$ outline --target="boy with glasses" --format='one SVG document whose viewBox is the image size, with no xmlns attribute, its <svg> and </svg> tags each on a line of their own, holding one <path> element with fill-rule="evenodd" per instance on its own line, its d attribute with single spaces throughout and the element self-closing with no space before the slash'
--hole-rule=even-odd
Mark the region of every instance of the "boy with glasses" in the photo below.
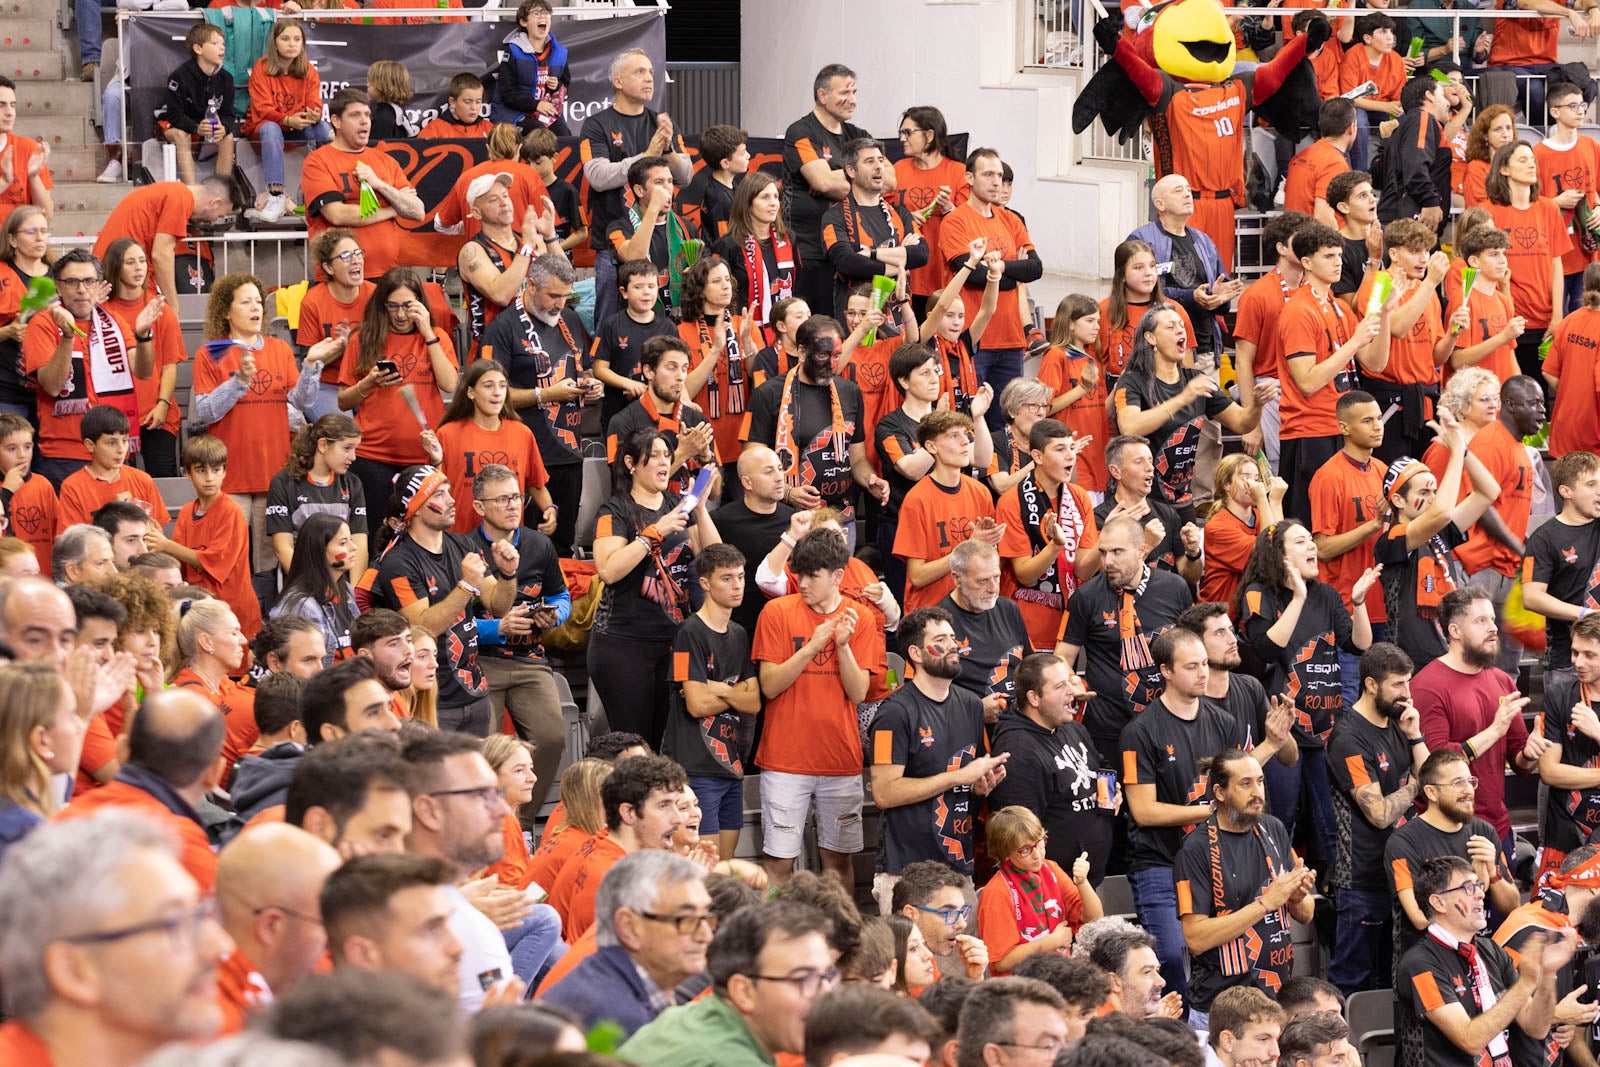
<svg viewBox="0 0 1600 1067">
<path fill-rule="evenodd" d="M 1561 209 L 1569 232 L 1574 235 L 1568 250 L 1562 257 L 1562 270 L 1565 276 L 1565 314 L 1575 310 L 1581 299 L 1583 270 L 1594 259 L 1595 231 L 1600 228 L 1600 213 L 1595 212 L 1595 195 L 1600 183 L 1600 145 L 1591 137 L 1579 136 L 1579 128 L 1587 119 L 1588 106 L 1581 87 L 1575 83 L 1564 82 L 1550 86 L 1546 94 L 1546 103 L 1552 119 L 1545 141 L 1532 147 L 1540 180 L 1538 195 L 1552 198 Z M 1586 251 L 1582 243 L 1588 241 L 1590 250 Z"/>
<path fill-rule="evenodd" d="M 975 897 L 971 881 L 946 864 L 935 861 L 919 861 L 905 866 L 893 887 L 888 914 L 905 916 L 914 923 L 933 955 L 933 968 L 936 981 L 948 974 L 953 976 L 962 973 L 974 980 L 983 979 L 989 963 L 987 947 L 981 939 L 966 933 L 973 917 Z"/>
</svg>

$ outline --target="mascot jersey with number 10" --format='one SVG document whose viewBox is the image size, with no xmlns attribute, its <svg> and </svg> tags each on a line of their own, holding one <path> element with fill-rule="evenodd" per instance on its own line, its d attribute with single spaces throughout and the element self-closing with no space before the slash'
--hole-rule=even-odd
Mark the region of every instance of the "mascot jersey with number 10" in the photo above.
<svg viewBox="0 0 1600 1067">
<path fill-rule="evenodd" d="M 1226 269 L 1231 271 L 1234 247 L 1234 208 L 1245 204 L 1244 118 L 1251 109 L 1294 143 L 1315 126 L 1319 103 L 1313 73 L 1305 58 L 1330 32 L 1326 21 L 1316 21 L 1307 33 L 1288 40 L 1271 60 L 1249 71 L 1235 73 L 1235 34 L 1217 0 L 1168 0 L 1153 4 L 1137 0 L 1123 0 L 1121 15 L 1109 15 L 1096 25 L 1094 35 L 1101 50 L 1112 57 L 1084 88 L 1073 108 L 1073 130 L 1080 134 L 1098 116 L 1107 132 L 1125 142 L 1148 120 L 1154 145 L 1156 178 L 1176 173 L 1187 178 L 1196 202 L 1191 224 L 1214 239 Z"/>
</svg>

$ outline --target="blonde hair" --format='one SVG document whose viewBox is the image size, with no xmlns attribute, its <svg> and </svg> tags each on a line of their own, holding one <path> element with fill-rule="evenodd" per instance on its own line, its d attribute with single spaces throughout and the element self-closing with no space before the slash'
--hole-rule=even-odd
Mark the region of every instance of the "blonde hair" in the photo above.
<svg viewBox="0 0 1600 1067">
<path fill-rule="evenodd" d="M 1453 374 L 1445 386 L 1438 401 L 1439 406 L 1448 410 L 1459 420 L 1463 418 L 1476 397 L 1485 388 L 1492 388 L 1497 395 L 1501 392 L 1501 384 L 1497 375 L 1481 367 L 1468 367 Z"/>
<path fill-rule="evenodd" d="M 1039 819 L 1029 808 L 1018 805 L 1011 805 L 991 814 L 987 824 L 987 847 L 989 855 L 997 864 L 1009 857 L 1016 851 L 1039 840 L 1046 834 Z"/>
<path fill-rule="evenodd" d="M 591 835 L 599 833 L 605 826 L 604 808 L 601 796 L 601 786 L 614 770 L 613 765 L 600 759 L 585 758 L 570 765 L 560 778 L 560 794 L 564 812 L 564 819 L 551 830 L 552 837 L 570 827 Z"/>
<path fill-rule="evenodd" d="M 493 125 L 487 137 L 488 159 L 494 160 L 516 161 L 519 155 L 521 146 L 521 134 L 515 125 L 508 123 L 500 123 Z"/>
<path fill-rule="evenodd" d="M 414 683 L 406 692 L 410 702 L 411 718 L 437 727 L 438 688 L 436 675 L 434 687 L 425 690 L 417 688 Z M 410 631 L 413 641 L 425 639 L 434 644 L 436 661 L 439 642 L 438 637 L 430 631 L 422 627 L 413 625 Z"/>
<path fill-rule="evenodd" d="M 483 741 L 483 753 L 492 770 L 498 773 L 518 751 L 526 751 L 531 756 L 535 755 L 537 750 L 535 745 L 518 737 L 502 733 L 493 733 Z"/>
<path fill-rule="evenodd" d="M 175 654 L 167 662 L 167 680 L 169 684 L 183 668 L 191 664 L 198 650 L 198 638 L 201 634 L 216 635 L 226 624 L 229 617 L 237 618 L 230 605 L 218 598 L 186 599 L 175 602 L 171 610 L 175 621 Z"/>
<path fill-rule="evenodd" d="M 54 814 L 55 804 L 50 787 L 51 771 L 34 750 L 30 738 L 36 729 L 53 727 L 61 713 L 62 698 L 68 693 L 65 681 L 53 664 L 38 662 L 18 662 L 0 666 L 0 708 L 6 709 L 0 717 L 0 795 L 20 807 L 46 818 Z"/>
<path fill-rule="evenodd" d="M 1264 486 L 1270 481 L 1271 475 L 1270 468 L 1260 458 L 1243 453 L 1237 453 L 1225 457 L 1219 462 L 1214 472 L 1213 497 L 1201 519 L 1208 519 L 1227 507 L 1230 491 L 1242 468 L 1248 464 L 1254 464 Z"/>
</svg>

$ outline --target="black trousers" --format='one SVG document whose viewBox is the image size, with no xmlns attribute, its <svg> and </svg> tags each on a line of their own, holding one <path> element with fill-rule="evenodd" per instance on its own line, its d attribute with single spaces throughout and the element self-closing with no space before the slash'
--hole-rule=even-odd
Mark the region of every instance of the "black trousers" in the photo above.
<svg viewBox="0 0 1600 1067">
<path fill-rule="evenodd" d="M 670 707 L 669 694 L 673 642 L 639 641 L 593 631 L 590 636 L 587 659 L 590 682 L 602 701 L 609 730 L 632 732 L 642 736 L 654 750 L 659 751 Z"/>
</svg>

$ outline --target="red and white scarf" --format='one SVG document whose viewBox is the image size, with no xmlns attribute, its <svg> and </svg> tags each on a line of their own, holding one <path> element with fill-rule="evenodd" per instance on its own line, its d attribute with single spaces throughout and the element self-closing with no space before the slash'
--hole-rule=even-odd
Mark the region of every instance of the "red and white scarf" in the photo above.
<svg viewBox="0 0 1600 1067">
<path fill-rule="evenodd" d="M 1047 510 L 1054 508 L 1058 525 L 1065 535 L 1066 541 L 1059 552 L 1055 566 L 1062 604 L 1074 593 L 1080 584 L 1074 572 L 1075 559 L 1086 525 L 1086 520 L 1070 487 L 1064 484 L 1059 487 L 1059 501 L 1053 504 L 1038 484 L 1036 472 L 1019 482 L 1019 501 L 1023 522 L 1029 530 L 1036 530 L 1043 534 L 1043 519 Z"/>
<path fill-rule="evenodd" d="M 774 302 L 793 296 L 795 255 L 789 241 L 779 236 L 776 227 L 772 228 L 769 240 L 778 274 L 774 278 L 769 272 L 758 241 L 754 235 L 746 236 L 742 247 L 747 283 L 747 306 L 756 324 L 765 327 L 771 322 L 771 308 Z"/>
<path fill-rule="evenodd" d="M 52 405 L 55 417 L 81 416 L 97 404 L 111 406 L 128 416 L 130 427 L 130 453 L 139 451 L 139 424 L 129 349 L 117 318 L 96 304 L 92 309 L 88 337 L 81 339 L 86 352 L 74 340 L 69 377 Z"/>
<path fill-rule="evenodd" d="M 1009 892 L 1013 914 L 1021 941 L 1026 944 L 1047 935 L 1060 925 L 1064 918 L 1059 882 L 1048 861 L 1036 872 L 1019 871 L 1010 861 L 1001 863 L 998 874 Z"/>
</svg>

